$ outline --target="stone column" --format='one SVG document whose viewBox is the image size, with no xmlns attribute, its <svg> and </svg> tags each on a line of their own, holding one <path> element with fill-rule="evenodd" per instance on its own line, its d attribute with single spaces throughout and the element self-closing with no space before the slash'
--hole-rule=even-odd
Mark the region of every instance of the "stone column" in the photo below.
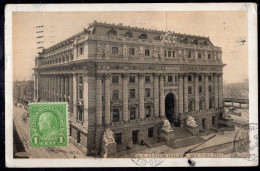
<svg viewBox="0 0 260 171">
<path fill-rule="evenodd" d="M 53 78 L 53 101 L 56 102 L 57 100 L 56 96 L 57 98 L 57 89 L 56 82 L 57 84 L 56 75 L 54 75 Z"/>
<path fill-rule="evenodd" d="M 218 75 L 216 74 L 214 74 L 214 96 L 215 108 L 218 108 Z"/>
<path fill-rule="evenodd" d="M 199 111 L 199 92 L 198 77 L 199 77 L 198 74 L 195 74 L 195 87 L 194 85 L 195 91 L 195 111 Z"/>
<path fill-rule="evenodd" d="M 178 100 L 179 108 L 179 113 L 182 114 L 183 114 L 183 74 L 180 74 L 178 80 L 179 78 L 178 83 L 178 92 L 179 98 L 178 96 L 179 102 Z"/>
<path fill-rule="evenodd" d="M 153 79 L 154 87 L 153 85 L 154 89 L 154 115 L 155 117 L 159 117 L 159 85 L 158 74 L 155 73 Z"/>
<path fill-rule="evenodd" d="M 144 119 L 145 118 L 144 103 L 144 74 L 139 74 L 138 76 L 139 80 L 138 81 L 139 101 L 139 117 L 140 119 Z"/>
<path fill-rule="evenodd" d="M 96 116 L 97 124 L 100 125 L 102 124 L 102 75 L 100 74 L 98 74 L 96 78 L 97 79 L 96 82 Z"/>
<path fill-rule="evenodd" d="M 70 96 L 69 101 L 69 106 L 70 110 L 69 108 L 71 114 L 73 114 L 73 75 L 70 74 L 69 79 L 69 98 Z"/>
<path fill-rule="evenodd" d="M 52 94 L 51 85 L 51 75 L 49 75 L 48 79 L 49 77 L 49 79 L 48 83 L 49 81 L 48 85 L 49 83 L 48 89 L 48 93 L 49 93 L 48 97 L 48 101 L 51 102 L 51 92 Z"/>
<path fill-rule="evenodd" d="M 208 82 L 208 74 L 205 74 L 204 77 L 204 84 L 205 90 L 204 88 L 205 96 L 205 108 L 206 110 L 209 109 L 209 97 Z"/>
<path fill-rule="evenodd" d="M 110 89 L 111 79 L 111 74 L 106 74 L 105 77 L 105 124 L 110 124 L 111 122 L 111 115 L 110 106 L 111 104 L 110 99 L 111 87 Z"/>
<path fill-rule="evenodd" d="M 223 74 L 221 74 L 223 73 L 219 74 L 218 81 L 218 89 L 219 103 L 219 107 L 222 108 L 223 106 Z"/>
<path fill-rule="evenodd" d="M 84 109 L 83 112 L 82 121 L 86 123 L 84 123 L 85 125 L 89 123 L 84 121 L 88 121 L 88 110 L 85 109 L 88 109 L 88 94 L 89 96 L 88 89 L 88 76 L 89 75 L 85 74 L 83 76 L 83 103 L 84 107 L 83 105 Z M 68 78 L 66 75 L 65 80 L 66 78 L 67 82 L 66 84 L 68 84 Z M 66 97 L 68 96 L 66 93 Z M 67 91 L 68 93 L 68 90 Z"/>
<path fill-rule="evenodd" d="M 124 74 L 122 75 L 123 79 L 123 120 L 124 122 L 128 122 L 129 121 L 128 106 L 128 74 Z"/>
<path fill-rule="evenodd" d="M 161 74 L 159 79 L 160 89 L 160 117 L 165 117 L 165 104 L 164 89 L 164 74 Z"/>
<path fill-rule="evenodd" d="M 64 84 L 65 80 L 64 76 L 61 76 L 61 84 L 60 82 L 61 86 L 60 89 L 61 87 L 61 101 L 64 102 L 65 86 L 65 82 Z"/>
<path fill-rule="evenodd" d="M 50 84 L 50 101 L 53 102 L 53 75 L 51 75 Z"/>
<path fill-rule="evenodd" d="M 67 75 L 65 75 L 64 80 L 65 78 L 65 83 L 63 84 L 65 84 L 64 88 L 65 86 L 64 95 L 65 95 L 64 98 L 66 103 L 68 101 L 69 91 L 69 80 Z"/>
<path fill-rule="evenodd" d="M 188 74 L 185 74 L 184 77 L 184 113 L 187 113 L 188 111 Z"/>
<path fill-rule="evenodd" d="M 59 74 L 57 77 L 58 84 L 57 82 L 58 89 L 57 92 L 58 99 L 57 100 L 59 103 L 61 100 L 60 93 L 61 95 L 61 79 Z"/>
<path fill-rule="evenodd" d="M 73 108 L 74 120 L 78 119 L 76 118 L 77 116 L 77 105 L 76 107 L 77 103 L 77 94 L 78 94 L 77 90 L 78 92 L 77 87 L 77 74 L 73 74 Z"/>
</svg>

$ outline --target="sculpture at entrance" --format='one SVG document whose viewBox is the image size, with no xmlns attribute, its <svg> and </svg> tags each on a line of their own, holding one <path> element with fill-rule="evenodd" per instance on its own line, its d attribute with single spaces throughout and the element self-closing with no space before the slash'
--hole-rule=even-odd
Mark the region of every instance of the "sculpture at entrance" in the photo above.
<svg viewBox="0 0 260 171">
<path fill-rule="evenodd" d="M 108 43 L 107 43 L 105 47 L 105 53 L 108 54 L 109 54 L 110 50 L 110 47 Z"/>
<path fill-rule="evenodd" d="M 173 130 L 169 121 L 168 120 L 164 120 L 164 123 L 162 129 L 164 131 L 169 132 L 173 131 Z"/>
<path fill-rule="evenodd" d="M 199 125 L 197 125 L 195 120 L 193 116 L 188 116 L 187 121 L 186 119 L 186 124 L 191 127 L 196 127 Z"/>
<path fill-rule="evenodd" d="M 115 143 L 114 136 L 113 137 L 114 133 L 109 129 L 105 129 L 107 130 L 105 131 L 103 137 L 103 141 L 106 143 L 104 144 Z"/>
<path fill-rule="evenodd" d="M 231 116 L 230 112 L 225 110 L 222 115 L 222 118 L 227 119 L 232 119 Z"/>
</svg>

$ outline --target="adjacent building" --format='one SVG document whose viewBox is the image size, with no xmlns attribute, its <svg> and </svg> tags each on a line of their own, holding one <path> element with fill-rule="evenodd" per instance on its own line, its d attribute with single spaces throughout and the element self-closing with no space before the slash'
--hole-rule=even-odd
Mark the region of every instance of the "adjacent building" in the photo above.
<svg viewBox="0 0 260 171">
<path fill-rule="evenodd" d="M 24 81 L 14 81 L 13 88 L 13 93 L 14 101 L 17 102 L 27 105 L 28 103 L 33 101 L 34 97 L 34 81 L 32 80 L 28 80 Z"/>
<path fill-rule="evenodd" d="M 223 74 L 222 51 L 220 47 L 214 46 L 208 37 L 182 34 L 172 32 L 160 31 L 113 24 L 101 23 L 95 21 L 81 32 L 49 48 L 43 50 L 41 54 L 35 58 L 35 86 L 35 101 L 57 102 L 62 101 L 68 102 L 69 106 L 70 134 L 72 142 L 87 154 L 99 154 L 104 131 L 108 128 L 113 131 L 118 150 L 124 150 L 129 143 L 137 144 L 146 139 L 158 137 L 164 120 L 168 119 L 174 127 L 185 127 L 185 119 L 192 114 L 199 126 L 200 131 L 207 131 L 211 126 L 218 125 L 218 119 L 223 110 Z"/>
</svg>

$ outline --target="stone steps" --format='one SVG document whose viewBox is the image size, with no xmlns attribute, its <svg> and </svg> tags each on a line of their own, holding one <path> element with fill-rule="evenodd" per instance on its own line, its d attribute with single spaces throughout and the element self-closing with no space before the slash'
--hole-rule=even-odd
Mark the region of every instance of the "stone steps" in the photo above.
<svg viewBox="0 0 260 171">
<path fill-rule="evenodd" d="M 175 149 L 189 146 L 201 143 L 205 141 L 206 140 L 204 140 L 198 136 L 190 136 L 192 137 L 181 138 L 183 139 L 178 139 L 174 141 L 167 146 L 169 146 Z"/>
</svg>

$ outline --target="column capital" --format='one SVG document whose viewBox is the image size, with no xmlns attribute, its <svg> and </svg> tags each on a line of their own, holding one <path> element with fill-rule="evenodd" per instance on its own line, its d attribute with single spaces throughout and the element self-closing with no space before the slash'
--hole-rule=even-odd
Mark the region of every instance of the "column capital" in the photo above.
<svg viewBox="0 0 260 171">
<path fill-rule="evenodd" d="M 146 75 L 143 73 L 139 73 L 138 76 L 140 78 L 144 77 Z"/>
<path fill-rule="evenodd" d="M 112 74 L 110 73 L 105 73 L 104 76 L 106 78 L 110 78 Z"/>
<path fill-rule="evenodd" d="M 99 79 L 102 79 L 104 76 L 104 74 L 102 73 L 96 73 L 96 77 Z"/>
<path fill-rule="evenodd" d="M 198 78 L 200 74 L 199 73 L 195 73 L 194 75 L 196 79 Z"/>
<path fill-rule="evenodd" d="M 161 77 L 163 77 L 167 74 L 163 73 L 160 73 L 159 76 Z"/>
<path fill-rule="evenodd" d="M 127 79 L 129 77 L 129 73 L 122 73 L 122 77 Z"/>
<path fill-rule="evenodd" d="M 157 78 L 158 78 L 160 74 L 158 73 L 153 73 L 153 76 Z"/>
<path fill-rule="evenodd" d="M 184 75 L 184 73 L 178 73 L 178 77 L 183 77 Z"/>
</svg>

